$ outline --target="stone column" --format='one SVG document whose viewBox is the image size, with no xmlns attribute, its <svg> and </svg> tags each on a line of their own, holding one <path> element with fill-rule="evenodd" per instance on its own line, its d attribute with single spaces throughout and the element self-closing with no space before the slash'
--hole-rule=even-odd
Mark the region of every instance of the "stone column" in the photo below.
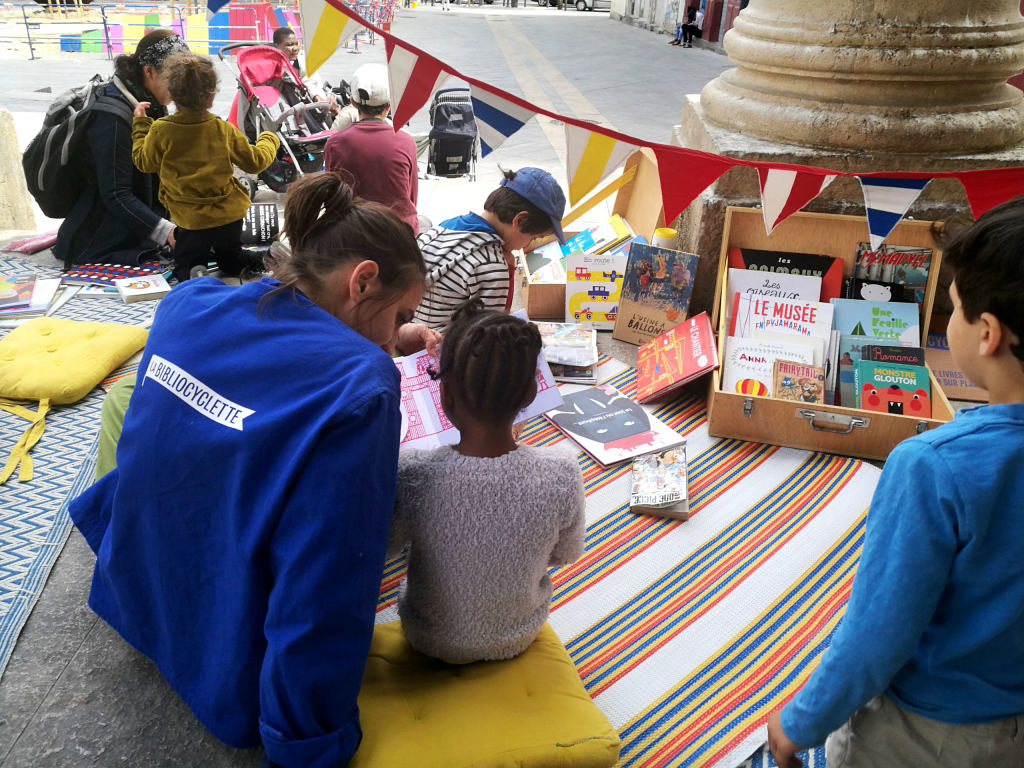
<svg viewBox="0 0 1024 768">
<path fill-rule="evenodd" d="M 35 224 L 32 203 L 24 179 L 20 153 L 13 119 L 9 111 L 0 108 L 0 230 L 35 230 Z"/>
<path fill-rule="evenodd" d="M 726 51 L 736 66 L 707 85 L 699 96 L 688 96 L 673 144 L 744 159 L 796 163 L 843 171 L 956 170 L 1024 165 L 1024 94 L 1005 82 L 1024 67 L 1024 22 L 1016 0 L 751 0 L 723 41 Z M 680 247 L 702 255 L 701 273 L 695 283 L 696 312 L 710 304 L 714 276 L 705 272 L 717 258 L 725 206 L 760 204 L 756 174 L 749 168 L 731 169 L 679 218 Z M 967 207 L 961 186 L 954 180 L 933 180 L 908 214 L 917 218 L 942 219 Z M 862 215 L 863 201 L 856 178 L 839 178 L 805 210 Z"/>
<path fill-rule="evenodd" d="M 1024 141 L 1024 93 L 1005 82 L 1024 68 L 1024 23 L 1015 0 L 830 0 L 824 3 L 801 0 L 752 0 L 725 38 L 725 49 L 736 67 L 705 86 L 700 101 L 707 119 L 754 136 L 808 146 L 874 151 L 928 153 L 975 152 L 999 149 Z"/>
</svg>

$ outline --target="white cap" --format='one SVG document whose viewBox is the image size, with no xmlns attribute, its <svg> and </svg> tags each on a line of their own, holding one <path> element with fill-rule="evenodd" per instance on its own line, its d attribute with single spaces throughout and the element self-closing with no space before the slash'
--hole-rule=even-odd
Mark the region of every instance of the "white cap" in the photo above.
<svg viewBox="0 0 1024 768">
<path fill-rule="evenodd" d="M 390 102 L 388 71 L 385 65 L 377 63 L 369 63 L 361 66 L 355 71 L 351 85 L 351 100 L 358 105 L 373 107 L 381 106 Z"/>
</svg>

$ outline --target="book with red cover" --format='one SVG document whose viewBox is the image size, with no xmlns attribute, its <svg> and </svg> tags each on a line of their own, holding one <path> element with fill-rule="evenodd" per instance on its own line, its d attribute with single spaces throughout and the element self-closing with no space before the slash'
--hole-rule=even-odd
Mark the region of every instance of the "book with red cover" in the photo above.
<svg viewBox="0 0 1024 768">
<path fill-rule="evenodd" d="M 709 318 L 706 312 L 702 312 L 643 344 L 639 347 L 637 359 L 637 402 L 644 403 L 653 400 L 718 367 L 720 363 Z"/>
<path fill-rule="evenodd" d="M 825 302 L 843 296 L 843 263 L 841 259 L 820 254 L 774 251 L 733 247 L 728 250 L 728 264 L 729 268 L 749 269 L 820 277 L 822 281 L 820 301 Z"/>
</svg>

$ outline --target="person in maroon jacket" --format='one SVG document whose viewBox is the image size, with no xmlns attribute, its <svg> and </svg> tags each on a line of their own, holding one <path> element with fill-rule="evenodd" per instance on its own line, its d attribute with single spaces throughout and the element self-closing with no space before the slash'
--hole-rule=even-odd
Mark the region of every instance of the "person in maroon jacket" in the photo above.
<svg viewBox="0 0 1024 768">
<path fill-rule="evenodd" d="M 351 100 L 359 112 L 359 120 L 331 137 L 325 145 L 325 170 L 340 172 L 352 187 L 356 196 L 388 206 L 418 234 L 419 228 L 416 209 L 418 190 L 418 172 L 415 141 L 407 132 L 395 129 L 386 119 L 390 104 L 387 67 L 382 64 L 366 64 L 357 69 L 353 76 Z"/>
</svg>

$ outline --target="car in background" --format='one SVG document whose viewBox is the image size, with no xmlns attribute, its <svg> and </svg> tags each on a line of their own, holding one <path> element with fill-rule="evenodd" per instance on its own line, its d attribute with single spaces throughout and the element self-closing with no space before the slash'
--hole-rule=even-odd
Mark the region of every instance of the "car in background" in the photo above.
<svg viewBox="0 0 1024 768">
<path fill-rule="evenodd" d="M 605 12 L 610 11 L 611 0 L 575 0 L 575 6 L 578 11 L 591 11 L 596 10 Z"/>
</svg>

